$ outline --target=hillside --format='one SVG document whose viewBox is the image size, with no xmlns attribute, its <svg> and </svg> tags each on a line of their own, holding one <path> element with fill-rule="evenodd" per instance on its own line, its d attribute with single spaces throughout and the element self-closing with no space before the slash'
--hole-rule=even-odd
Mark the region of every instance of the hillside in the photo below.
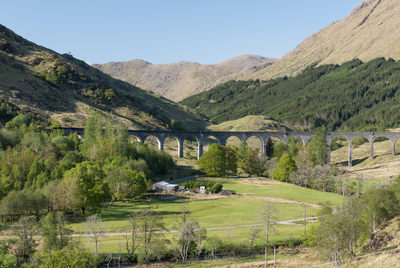
<svg viewBox="0 0 400 268">
<path fill-rule="evenodd" d="M 316 33 L 307 38 L 292 51 L 290 52 L 273 65 L 262 69 L 254 74 L 248 75 L 244 74 L 242 78 L 265 79 L 273 78 L 296 74 L 315 63 L 319 65 L 330 64 L 341 64 L 352 59 L 358 58 L 365 62 L 378 57 L 383 57 L 396 59 L 400 59 L 400 1 L 396 0 L 366 0 L 361 3 L 349 14 L 343 19 L 333 23 Z"/>
<path fill-rule="evenodd" d="M 206 128 L 212 131 L 269 131 L 273 132 L 280 131 L 289 131 L 290 129 L 276 121 L 268 119 L 264 116 L 260 115 L 256 116 L 257 115 L 250 115 L 236 120 L 226 121 L 216 125 L 210 125 Z"/>
<path fill-rule="evenodd" d="M 68 54 L 61 55 L 46 48 L 37 45 L 19 36 L 4 26 L 0 25 L 0 95 L 1 99 L 16 105 L 21 109 L 46 116 L 58 121 L 62 126 L 83 126 L 89 111 L 95 109 L 112 115 L 115 119 L 128 125 L 129 128 L 144 129 L 159 129 L 183 127 L 202 129 L 205 125 L 203 119 L 189 110 L 168 100 L 121 81 L 114 79 Z"/>
<path fill-rule="evenodd" d="M 236 77 L 238 71 L 247 75 L 272 64 L 277 60 L 253 55 L 242 55 L 233 58 L 221 63 L 215 64 L 204 65 L 194 62 L 181 62 L 169 64 L 152 64 L 148 62 L 140 60 L 135 60 L 123 62 L 112 62 L 104 64 L 95 64 L 93 66 L 115 78 L 120 79 L 134 85 L 151 91 L 172 100 L 177 101 L 181 100 L 186 97 L 199 93 Z"/>
<path fill-rule="evenodd" d="M 307 129 L 324 125 L 330 130 L 380 130 L 398 125 L 400 120 L 400 62 L 379 58 L 366 63 L 356 60 L 351 61 L 341 65 L 326 65 L 314 68 L 310 68 L 297 76 L 289 78 L 285 77 L 266 81 L 253 80 L 245 81 L 229 81 L 210 90 L 185 99 L 181 103 L 197 110 L 207 116 L 214 123 L 238 119 L 248 115 L 263 115 L 278 121 L 290 127 Z"/>
</svg>

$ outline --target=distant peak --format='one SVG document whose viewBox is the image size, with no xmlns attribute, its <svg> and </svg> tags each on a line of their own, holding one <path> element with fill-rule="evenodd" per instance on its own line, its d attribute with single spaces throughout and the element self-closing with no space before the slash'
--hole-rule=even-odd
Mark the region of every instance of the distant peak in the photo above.
<svg viewBox="0 0 400 268">
<path fill-rule="evenodd" d="M 134 60 L 126 61 L 127 62 L 134 62 L 144 64 L 153 64 L 150 62 L 145 60 L 139 59 L 132 59 Z"/>
</svg>

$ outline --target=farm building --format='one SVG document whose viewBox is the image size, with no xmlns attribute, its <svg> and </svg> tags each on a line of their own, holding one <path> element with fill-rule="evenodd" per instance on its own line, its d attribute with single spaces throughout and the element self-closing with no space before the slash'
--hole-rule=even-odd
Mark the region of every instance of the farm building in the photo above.
<svg viewBox="0 0 400 268">
<path fill-rule="evenodd" d="M 161 182 L 154 183 L 152 186 L 152 190 L 157 191 L 178 191 L 179 189 L 179 185 L 174 184 L 170 184 L 170 183 L 163 181 L 159 181 Z"/>
</svg>

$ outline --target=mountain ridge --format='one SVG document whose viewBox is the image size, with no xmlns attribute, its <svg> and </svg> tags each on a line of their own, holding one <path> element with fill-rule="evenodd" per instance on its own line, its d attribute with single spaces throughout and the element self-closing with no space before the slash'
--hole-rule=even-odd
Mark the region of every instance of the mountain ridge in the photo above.
<svg viewBox="0 0 400 268">
<path fill-rule="evenodd" d="M 244 55 L 237 56 L 220 63 L 214 64 L 202 64 L 195 62 L 183 61 L 167 64 L 153 64 L 144 60 L 135 60 L 119 62 L 111 62 L 103 64 L 93 64 L 94 67 L 114 77 L 156 93 L 175 101 L 181 100 L 186 97 L 206 90 L 221 83 L 235 78 L 237 73 L 245 74 L 249 74 L 259 69 L 274 63 L 276 59 L 253 55 L 244 54 Z"/>
<path fill-rule="evenodd" d="M 348 14 L 342 19 L 331 23 L 319 31 L 307 37 L 291 51 L 279 59 L 270 59 L 261 57 L 256 60 L 250 60 L 247 65 L 239 61 L 235 62 L 235 58 L 246 56 L 250 57 L 253 55 L 244 55 L 233 58 L 222 63 L 211 65 L 202 65 L 191 62 L 182 62 L 156 65 L 152 64 L 138 64 L 138 62 L 120 62 L 108 63 L 94 66 L 115 77 L 159 94 L 165 97 L 176 101 L 180 101 L 189 96 L 208 90 L 217 85 L 230 80 L 239 80 L 258 79 L 265 80 L 287 76 L 293 76 L 312 66 L 320 66 L 328 64 L 342 64 L 353 59 L 357 58 L 363 61 L 368 61 L 380 57 L 400 59 L 400 0 L 365 0 L 360 3 Z M 223 66 L 225 62 L 227 66 L 237 65 L 239 68 L 226 67 L 227 71 L 214 67 Z"/>
</svg>

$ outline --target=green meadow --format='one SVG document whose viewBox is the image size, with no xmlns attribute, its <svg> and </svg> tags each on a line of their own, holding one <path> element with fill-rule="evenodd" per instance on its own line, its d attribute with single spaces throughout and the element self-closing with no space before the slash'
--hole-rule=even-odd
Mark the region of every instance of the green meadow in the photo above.
<svg viewBox="0 0 400 268">
<path fill-rule="evenodd" d="M 230 240 L 235 243 L 244 245 L 248 242 L 249 229 L 261 227 L 241 227 L 241 225 L 260 224 L 259 213 L 265 203 L 264 197 L 279 198 L 300 202 L 298 203 L 286 203 L 284 199 L 273 203 L 276 209 L 275 217 L 277 221 L 300 219 L 304 218 L 304 206 L 301 202 L 316 204 L 328 202 L 336 206 L 345 199 L 342 196 L 330 193 L 319 192 L 289 184 L 261 179 L 253 180 L 249 179 L 217 178 L 203 178 L 207 180 L 217 180 L 223 183 L 224 189 L 233 190 L 239 194 L 234 196 L 200 200 L 187 198 L 173 201 L 164 201 L 152 199 L 132 202 L 117 202 L 101 211 L 100 215 L 103 221 L 105 233 L 123 233 L 129 229 L 128 219 L 130 214 L 151 206 L 157 214 L 163 217 L 166 229 L 175 231 L 179 226 L 183 207 L 189 211 L 189 218 L 198 222 L 202 228 L 225 227 L 236 227 L 230 229 L 208 230 L 207 236 L 216 236 L 225 241 Z M 292 238 L 301 238 L 304 234 L 304 224 L 298 225 L 276 225 L 270 237 L 271 241 L 279 241 Z M 113 253 L 124 252 L 124 237 L 120 235 L 104 236 L 100 245 L 100 251 L 106 253 Z M 77 222 L 70 225 L 75 233 L 84 233 L 84 222 Z M 77 237 L 81 244 L 89 248 L 93 246 L 88 237 Z M 306 206 L 307 217 L 316 216 L 318 209 L 310 206 Z M 260 237 L 255 241 L 255 245 L 261 245 L 264 239 L 261 232 Z M 164 237 L 171 239 L 177 234 L 175 233 L 165 233 Z M 308 223 L 307 229 L 314 224 Z"/>
</svg>

